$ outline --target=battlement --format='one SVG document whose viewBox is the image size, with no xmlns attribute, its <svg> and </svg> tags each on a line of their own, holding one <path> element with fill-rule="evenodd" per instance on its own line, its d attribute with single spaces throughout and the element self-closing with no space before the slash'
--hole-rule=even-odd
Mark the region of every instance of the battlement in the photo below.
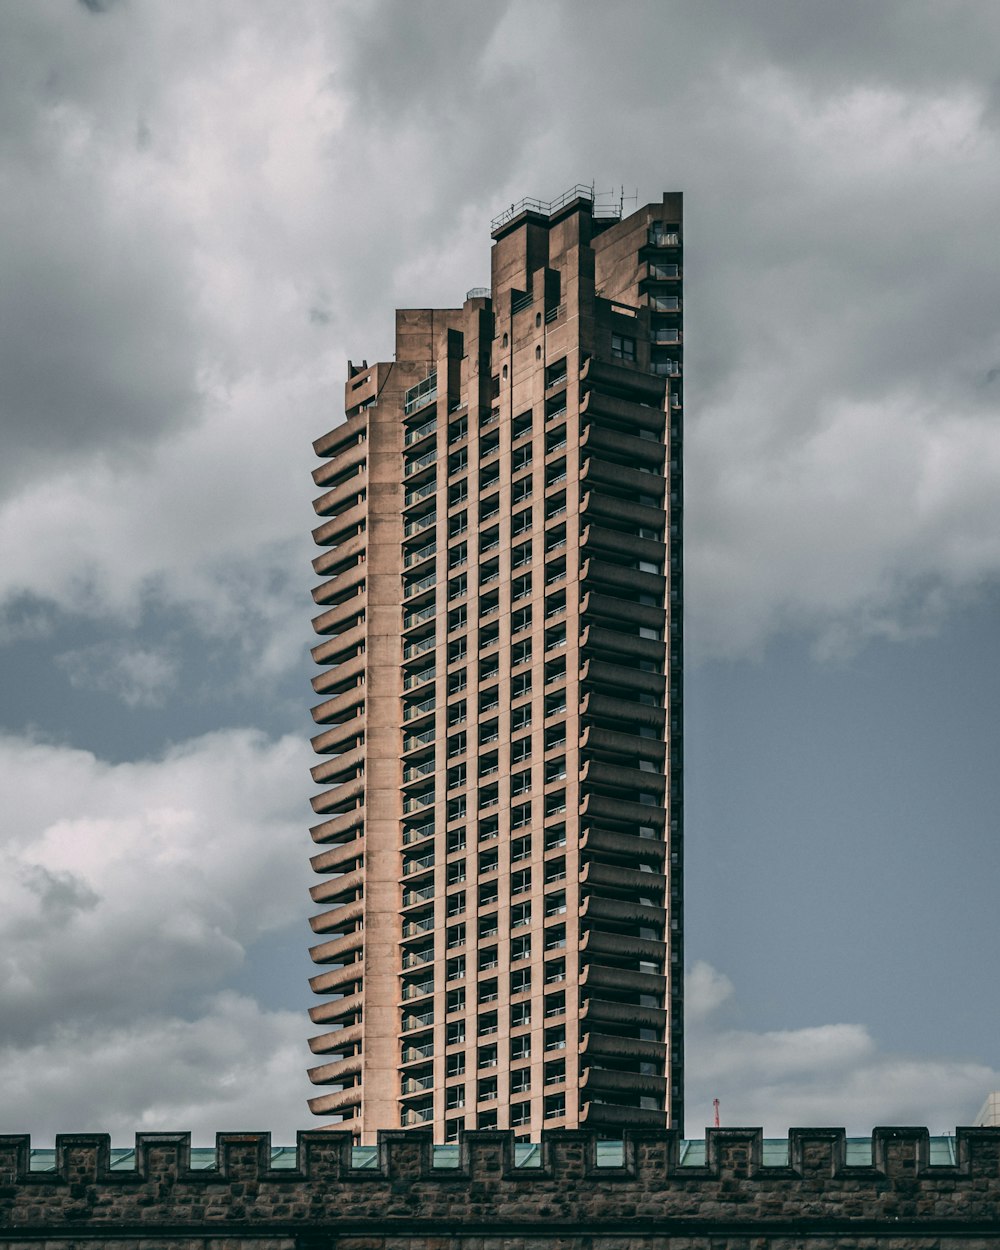
<svg viewBox="0 0 1000 1250">
<path fill-rule="evenodd" d="M 294 1166 L 273 1167 L 269 1133 L 218 1134 L 215 1167 L 192 1168 L 190 1134 L 137 1134 L 133 1167 L 113 1166 L 109 1136 L 96 1134 L 57 1137 L 54 1170 L 32 1170 L 29 1136 L 0 1136 L 0 1233 L 8 1243 L 29 1235 L 99 1241 L 111 1230 L 142 1229 L 142 1238 L 217 1235 L 297 1237 L 302 1233 L 414 1238 L 451 1235 L 450 1229 L 548 1237 L 561 1228 L 572 1246 L 578 1230 L 644 1238 L 652 1228 L 664 1235 L 711 1237 L 818 1230 L 914 1237 L 998 1232 L 1000 1215 L 1000 1128 L 958 1128 L 952 1163 L 933 1162 L 926 1128 L 875 1128 L 869 1163 L 849 1163 L 843 1129 L 794 1129 L 789 1133 L 787 1164 L 766 1163 L 760 1129 L 708 1129 L 703 1164 L 683 1164 L 678 1134 L 662 1130 L 627 1133 L 620 1156 L 609 1167 L 593 1132 L 557 1131 L 544 1135 L 539 1151 L 517 1166 L 512 1134 L 492 1131 L 468 1132 L 448 1166 L 436 1166 L 430 1133 L 418 1131 L 384 1131 L 369 1166 L 356 1166 L 350 1134 L 323 1130 L 299 1133 Z"/>
</svg>

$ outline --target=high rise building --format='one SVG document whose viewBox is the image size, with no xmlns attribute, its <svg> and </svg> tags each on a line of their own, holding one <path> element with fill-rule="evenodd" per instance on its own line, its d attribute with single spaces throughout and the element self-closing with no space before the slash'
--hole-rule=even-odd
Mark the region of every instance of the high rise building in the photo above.
<svg viewBox="0 0 1000 1250">
<path fill-rule="evenodd" d="M 316 844 L 316 991 L 313 1083 L 329 1088 L 310 1101 L 311 1110 L 369 1143 L 378 1129 L 424 1125 L 443 1143 L 467 1128 L 499 1127 L 533 1139 L 549 1127 L 682 1126 L 682 637 L 681 508 L 682 208 L 678 193 L 626 216 L 600 208 L 589 188 L 578 187 L 551 205 L 524 200 L 493 222 L 492 289 L 472 289 L 459 309 L 397 309 L 394 361 L 348 366 L 345 421 L 317 441 L 318 586 L 316 752 Z"/>
</svg>

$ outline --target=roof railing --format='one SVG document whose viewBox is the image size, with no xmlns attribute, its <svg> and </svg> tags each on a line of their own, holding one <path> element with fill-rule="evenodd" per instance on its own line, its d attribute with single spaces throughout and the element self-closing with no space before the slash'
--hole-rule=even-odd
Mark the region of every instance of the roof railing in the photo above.
<svg viewBox="0 0 1000 1250">
<path fill-rule="evenodd" d="M 492 219 L 490 232 L 494 232 L 524 211 L 534 211 L 546 216 L 550 216 L 575 200 L 580 199 L 591 201 L 593 216 L 617 217 L 621 216 L 621 202 L 614 191 L 596 193 L 594 185 L 576 184 L 552 201 L 546 202 L 527 197 L 509 207 Z"/>
</svg>

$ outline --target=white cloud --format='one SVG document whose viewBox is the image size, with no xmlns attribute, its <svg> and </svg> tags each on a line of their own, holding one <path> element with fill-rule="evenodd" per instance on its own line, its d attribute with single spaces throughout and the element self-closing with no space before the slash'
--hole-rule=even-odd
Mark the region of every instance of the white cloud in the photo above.
<svg viewBox="0 0 1000 1250">
<path fill-rule="evenodd" d="M 712 1100 L 719 1097 L 723 1125 L 762 1126 L 768 1136 L 785 1136 L 789 1127 L 842 1126 L 855 1135 L 868 1134 L 877 1124 L 915 1124 L 929 1127 L 932 1133 L 952 1132 L 958 1124 L 969 1123 L 990 1090 L 1000 1087 L 1000 1069 L 961 1059 L 899 1055 L 883 1051 L 864 1025 L 842 1023 L 760 1032 L 726 1026 L 724 1006 L 732 1003 L 734 988 L 728 978 L 704 962 L 695 963 L 687 977 L 686 1084 L 687 1134 L 696 1137 L 712 1120 Z"/>
<path fill-rule="evenodd" d="M 65 672 L 71 686 L 77 689 L 96 690 L 113 694 L 130 707 L 161 707 L 178 673 L 178 661 L 165 650 L 131 645 L 118 645 L 109 641 L 61 653 L 54 660 Z"/>
<path fill-rule="evenodd" d="M 226 731 L 181 744 L 155 760 L 109 766 L 83 751 L 16 739 L 0 740 L 0 790 L 8 796 L 0 865 L 0 1042 L 36 1042 L 61 1023 L 99 1021 L 108 1027 L 180 1007 L 240 968 L 247 946 L 301 916 L 306 945 L 308 854 L 303 840 L 308 817 L 301 797 L 307 748 L 291 737 L 274 742 L 253 731 Z"/>
<path fill-rule="evenodd" d="M 3 1109 L 0 1132 L 30 1132 L 35 1146 L 51 1143 L 58 1132 L 109 1132 L 115 1145 L 129 1146 L 136 1131 L 190 1131 L 195 1144 L 212 1145 L 217 1131 L 271 1130 L 274 1144 L 294 1144 L 296 1129 L 308 1126 L 305 1099 L 309 1096 L 302 1019 L 296 1012 L 266 1010 L 248 997 L 223 992 L 193 1018 L 139 1013 L 132 1022 L 104 1025 L 99 1022 L 59 1021 L 43 1037 L 23 1046 L 0 1046 L 0 1105 Z"/>
</svg>

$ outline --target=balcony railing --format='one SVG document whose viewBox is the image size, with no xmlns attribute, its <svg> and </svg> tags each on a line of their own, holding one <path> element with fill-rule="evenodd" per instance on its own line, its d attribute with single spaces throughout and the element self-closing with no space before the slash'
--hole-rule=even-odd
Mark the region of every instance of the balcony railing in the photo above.
<svg viewBox="0 0 1000 1250">
<path fill-rule="evenodd" d="M 404 598 L 408 598 L 420 593 L 432 587 L 436 584 L 436 572 L 433 571 L 417 581 L 409 583 L 404 587 Z"/>
<path fill-rule="evenodd" d="M 431 512 L 419 518 L 407 522 L 404 526 L 404 536 L 408 537 L 428 527 L 436 522 L 436 512 Z"/>
<path fill-rule="evenodd" d="M 425 837 L 431 836 L 434 832 L 434 825 L 432 821 L 419 826 L 415 826 L 404 830 L 402 837 L 403 845 L 408 845 Z"/>
<path fill-rule="evenodd" d="M 436 607 L 434 603 L 431 604 L 414 612 L 404 614 L 403 621 L 403 630 L 408 629 L 416 625 L 432 618 L 436 612 Z"/>
<path fill-rule="evenodd" d="M 412 491 L 405 492 L 404 499 L 404 507 L 407 507 L 433 494 L 436 490 L 436 480 L 433 480 Z"/>
<path fill-rule="evenodd" d="M 404 813 L 409 813 L 415 811 L 419 811 L 434 803 L 434 791 L 432 790 L 419 795 L 409 796 L 403 801 L 403 809 Z"/>
<path fill-rule="evenodd" d="M 409 735 L 404 738 L 403 747 L 404 753 L 434 741 L 437 733 L 433 727 L 414 735 Z"/>
<path fill-rule="evenodd" d="M 437 549 L 436 541 L 433 541 L 417 549 L 407 552 L 404 556 L 403 564 L 404 568 L 408 568 L 435 554 Z"/>
<path fill-rule="evenodd" d="M 435 634 L 411 643 L 407 643 L 403 649 L 403 657 L 404 661 L 417 657 L 434 648 L 436 641 Z"/>
<path fill-rule="evenodd" d="M 433 1043 L 427 1043 L 419 1046 L 410 1045 L 403 1048 L 401 1056 L 404 1063 L 410 1062 L 414 1060 L 433 1056 L 434 1050 Z"/>
<path fill-rule="evenodd" d="M 404 445 L 409 446 L 437 429 L 437 422 L 436 417 L 419 426 L 407 430 L 404 439 Z"/>
<path fill-rule="evenodd" d="M 423 902 L 433 898 L 435 893 L 435 888 L 433 884 L 416 889 L 408 890 L 404 890 L 403 895 L 402 904 L 405 908 L 416 903 Z"/>
<path fill-rule="evenodd" d="M 437 399 L 437 374 L 435 370 L 419 383 L 404 392 L 404 415 L 409 415 Z"/>
</svg>

